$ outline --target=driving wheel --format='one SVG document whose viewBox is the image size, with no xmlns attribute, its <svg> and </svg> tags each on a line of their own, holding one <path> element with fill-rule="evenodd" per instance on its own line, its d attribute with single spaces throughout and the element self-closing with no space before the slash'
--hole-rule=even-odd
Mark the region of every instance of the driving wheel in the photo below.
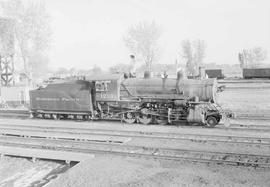
<svg viewBox="0 0 270 187">
<path fill-rule="evenodd" d="M 139 118 L 139 122 L 146 125 L 151 123 L 152 121 L 152 116 L 149 114 L 140 114 L 138 120 Z"/>
<path fill-rule="evenodd" d="M 136 121 L 136 117 L 135 113 L 129 112 L 125 113 L 123 115 L 123 120 L 127 123 L 131 124 L 135 122 Z"/>
</svg>

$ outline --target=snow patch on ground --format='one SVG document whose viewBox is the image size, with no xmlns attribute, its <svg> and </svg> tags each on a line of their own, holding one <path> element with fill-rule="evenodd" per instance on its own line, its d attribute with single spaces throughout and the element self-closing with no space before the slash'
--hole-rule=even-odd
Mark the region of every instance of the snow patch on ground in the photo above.
<svg viewBox="0 0 270 187">
<path fill-rule="evenodd" d="M 9 186 L 18 187 L 26 187 L 39 180 L 40 180 L 47 175 L 53 170 L 62 165 L 59 163 L 52 162 L 39 160 L 34 163 L 29 160 L 24 158 L 5 157 L 0 160 L 0 186 L 3 187 L 11 187 Z"/>
</svg>

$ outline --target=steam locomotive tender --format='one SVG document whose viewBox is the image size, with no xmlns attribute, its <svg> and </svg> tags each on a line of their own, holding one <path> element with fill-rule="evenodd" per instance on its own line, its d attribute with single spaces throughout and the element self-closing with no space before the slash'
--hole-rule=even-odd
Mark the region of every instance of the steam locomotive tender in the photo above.
<svg viewBox="0 0 270 187">
<path fill-rule="evenodd" d="M 199 80 L 184 80 L 179 82 L 175 79 L 139 79 L 135 78 L 129 79 L 125 79 L 120 75 L 103 75 L 98 77 L 86 77 L 86 80 L 76 80 L 51 83 L 45 87 L 30 91 L 30 112 L 32 117 L 63 119 L 79 119 L 86 120 L 91 119 L 95 120 L 102 119 L 115 119 L 123 121 L 127 123 L 158 124 L 175 124 L 179 123 L 200 124 L 212 127 L 216 126 L 222 118 L 223 111 L 215 102 L 215 96 L 216 92 L 215 87 L 216 82 L 215 79 Z"/>
</svg>

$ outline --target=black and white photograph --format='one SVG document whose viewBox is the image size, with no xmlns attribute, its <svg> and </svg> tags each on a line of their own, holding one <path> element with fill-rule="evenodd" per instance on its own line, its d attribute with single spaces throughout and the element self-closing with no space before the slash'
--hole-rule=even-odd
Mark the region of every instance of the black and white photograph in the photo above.
<svg viewBox="0 0 270 187">
<path fill-rule="evenodd" d="M 252 187 L 270 187 L 270 0 L 0 0 L 0 187 Z"/>
</svg>

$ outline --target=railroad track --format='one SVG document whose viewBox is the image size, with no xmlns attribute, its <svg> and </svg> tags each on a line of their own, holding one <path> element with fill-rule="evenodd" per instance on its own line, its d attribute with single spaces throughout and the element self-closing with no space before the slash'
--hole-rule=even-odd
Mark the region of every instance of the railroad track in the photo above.
<svg viewBox="0 0 270 187">
<path fill-rule="evenodd" d="M 120 156 L 124 156 L 139 157 L 156 159 L 175 160 L 180 160 L 178 161 L 186 160 L 195 162 L 214 163 L 223 163 L 228 164 L 248 166 L 270 168 L 270 157 L 264 155 L 246 154 L 228 153 L 216 152 L 202 151 L 182 149 L 171 149 L 150 147 L 138 146 L 121 145 L 109 144 L 93 143 L 85 142 L 76 142 L 69 140 L 60 140 L 42 139 L 42 141 L 37 138 L 25 138 L 13 137 L 13 140 L 4 141 L 2 136 L 0 140 L 0 145 L 3 146 L 27 148 L 43 149 L 56 150 L 62 151 L 86 153 L 93 154 L 107 154 Z"/>
<path fill-rule="evenodd" d="M 222 135 L 203 134 L 177 133 L 148 132 L 136 131 L 119 130 L 97 129 L 67 127 L 47 126 L 25 125 L 18 125 L 0 124 L 0 134 L 5 135 L 15 136 L 34 137 L 47 138 L 70 139 L 77 140 L 102 141 L 107 141 L 124 143 L 125 141 L 129 141 L 130 138 L 160 140 L 190 141 L 197 142 L 222 143 L 233 143 L 237 144 L 261 146 L 262 145 L 270 146 L 270 138 L 256 137 L 257 136 L 250 137 L 246 136 Z"/>
<path fill-rule="evenodd" d="M 261 130 L 260 129 L 264 131 L 266 130 L 266 131 L 270 130 L 270 122 L 269 125 L 247 125 L 235 123 L 231 125 L 230 128 L 243 129 L 249 129 L 253 130 L 253 129 L 257 130 Z"/>
<path fill-rule="evenodd" d="M 27 118 L 31 119 L 29 117 L 29 112 L 26 110 L 0 110 L 0 117 L 4 117 L 21 118 L 25 119 Z M 246 125 L 232 124 L 229 128 L 225 127 L 227 128 L 225 129 L 243 130 L 257 130 L 266 131 L 270 131 L 270 124 L 269 126 L 263 125 Z M 240 118 L 238 119 L 256 120 L 270 120 L 270 116 L 268 114 L 266 115 L 257 115 L 259 116 L 253 115 L 248 115 L 242 114 L 236 119 Z M 221 128 L 225 128 L 220 126 L 215 127 L 217 128 L 217 127 Z M 192 126 L 187 126 L 188 128 L 192 128 Z M 46 120 L 51 120 L 49 119 L 45 119 Z M 44 119 L 40 119 L 40 120 L 44 120 Z M 203 128 L 205 128 L 204 126 Z"/>
<path fill-rule="evenodd" d="M 29 111 L 27 110 L 12 110 L 9 109 L 5 110 L 0 110 L 0 114 L 4 114 L 2 115 L 6 114 L 9 115 L 7 114 L 12 114 L 25 115 L 29 115 Z"/>
<path fill-rule="evenodd" d="M 29 118 L 29 111 L 27 110 L 0 110 L 0 117 L 16 118 L 21 118 L 26 119 L 24 118 Z"/>
<path fill-rule="evenodd" d="M 261 125 L 245 125 L 237 124 L 233 124 L 229 127 L 218 126 L 214 128 L 217 129 L 230 132 L 234 131 L 238 131 L 242 132 L 240 131 L 255 132 L 270 132 L 270 124 L 269 126 Z"/>
<path fill-rule="evenodd" d="M 228 127 L 223 126 L 222 124 L 220 125 L 218 125 L 213 128 L 209 128 L 204 126 L 199 126 L 185 125 L 181 125 L 180 124 L 181 128 L 196 129 L 200 130 L 201 129 L 214 129 L 218 131 L 226 131 L 230 132 L 237 131 L 241 131 L 262 132 L 269 132 L 270 130 L 270 124 L 268 125 L 244 125 L 236 123 L 234 124 L 232 124 Z"/>
<path fill-rule="evenodd" d="M 235 84 L 240 83 L 256 83 L 254 84 L 261 83 L 270 83 L 270 80 L 268 79 L 220 79 L 219 78 L 218 83 L 237 83 Z"/>
<path fill-rule="evenodd" d="M 242 113 L 235 112 L 236 118 L 237 119 L 241 119 L 239 120 L 243 119 L 258 120 L 269 120 L 270 118 L 269 112 L 268 114 L 265 110 L 264 113 L 260 114 L 245 113 L 241 112 Z"/>
<path fill-rule="evenodd" d="M 79 153 L 100 154 L 109 154 L 121 156 L 131 156 L 173 160 L 185 160 L 210 163 L 222 163 L 249 166 L 264 167 L 270 167 L 270 157 L 266 154 L 259 155 L 238 153 L 232 152 L 201 150 L 200 151 L 191 148 L 192 149 L 177 149 L 156 144 L 156 146 L 148 146 L 144 144 L 145 140 L 162 140 L 179 142 L 180 141 L 188 141 L 194 144 L 209 142 L 216 146 L 216 143 L 236 145 L 234 144 L 251 146 L 255 145 L 255 147 L 262 146 L 266 151 L 270 146 L 270 138 L 243 137 L 194 134 L 169 133 L 155 132 L 148 132 L 117 130 L 80 128 L 76 127 L 67 127 L 27 125 L 0 124 L 0 146 L 14 147 L 37 149 L 45 149 L 61 151 L 66 151 Z M 131 145 L 127 143 L 131 139 L 139 139 L 142 143 L 139 145 Z M 206 148 L 208 145 L 204 145 Z"/>
</svg>

